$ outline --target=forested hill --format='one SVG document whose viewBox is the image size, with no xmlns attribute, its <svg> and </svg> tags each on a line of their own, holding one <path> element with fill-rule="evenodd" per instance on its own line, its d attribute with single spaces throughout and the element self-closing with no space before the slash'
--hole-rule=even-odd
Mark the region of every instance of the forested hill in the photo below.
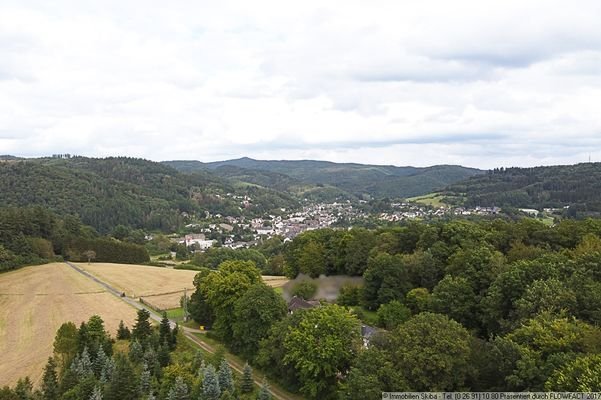
<svg viewBox="0 0 601 400">
<path fill-rule="evenodd" d="M 304 185 L 306 189 L 327 191 L 332 194 L 360 197 L 367 195 L 377 198 L 392 197 L 410 197 L 428 193 L 472 176 L 483 173 L 481 170 L 451 165 L 441 165 L 424 168 L 358 164 L 308 160 L 290 161 L 285 160 L 277 161 L 256 160 L 247 158 L 208 163 L 202 163 L 198 161 L 168 161 L 164 163 L 179 170 L 189 172 L 194 171 L 211 170 L 220 175 L 232 176 L 232 168 L 238 168 L 236 177 L 239 181 L 260 184 L 253 180 L 256 173 L 269 174 L 273 178 L 279 176 L 280 180 L 273 182 L 263 182 L 266 187 L 275 187 L 282 181 L 295 180 L 294 185 L 288 188 L 293 192 Z"/>
<path fill-rule="evenodd" d="M 199 213 L 203 216 L 205 211 L 235 215 L 241 212 L 239 201 L 224 195 L 228 193 L 249 194 L 255 201 L 249 212 L 264 212 L 272 208 L 287 207 L 296 204 L 295 200 L 284 194 L 255 187 L 241 189 L 232 187 L 228 181 L 207 171 L 201 171 L 190 174 L 183 174 L 163 164 L 145 160 L 122 157 L 101 159 L 80 157 L 6 160 L 0 161 L 0 203 L 4 206 L 26 206 L 39 205 L 63 215 L 67 214 L 78 215 L 84 223 L 92 226 L 102 232 L 107 232 L 119 224 L 139 228 L 172 230 L 186 222 L 186 214 L 191 215 Z"/>
<path fill-rule="evenodd" d="M 487 173 L 452 185 L 445 190 L 446 195 L 464 197 L 467 206 L 504 206 L 534 208 L 570 206 L 570 213 L 591 212 L 601 212 L 601 163 L 580 163 L 582 164 L 525 168 L 504 168 L 492 170 Z"/>
</svg>

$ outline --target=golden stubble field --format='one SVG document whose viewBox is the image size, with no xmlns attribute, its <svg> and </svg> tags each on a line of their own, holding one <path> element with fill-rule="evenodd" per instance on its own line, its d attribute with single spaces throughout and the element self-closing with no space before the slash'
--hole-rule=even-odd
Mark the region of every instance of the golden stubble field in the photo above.
<svg viewBox="0 0 601 400">
<path fill-rule="evenodd" d="M 63 322 L 71 321 L 78 325 L 94 314 L 100 315 L 105 322 L 106 329 L 114 336 L 120 320 L 124 320 L 128 326 L 132 327 L 137 311 L 113 295 L 105 292 L 104 288 L 63 263 L 54 263 L 45 265 L 28 267 L 6 273 L 0 274 L 0 353 L 2 357 L 0 364 L 0 386 L 14 384 L 19 377 L 29 376 L 36 385 L 40 382 L 44 365 L 53 351 L 52 347 L 56 331 Z"/>
<path fill-rule="evenodd" d="M 143 298 L 149 305 L 162 310 L 179 307 L 180 300 L 186 288 L 190 296 L 194 290 L 193 279 L 198 271 L 184 270 L 138 265 L 101 263 L 78 263 L 77 266 L 132 298 Z M 273 287 L 281 287 L 289 280 L 285 277 L 273 276 L 263 276 L 264 282 Z"/>
</svg>

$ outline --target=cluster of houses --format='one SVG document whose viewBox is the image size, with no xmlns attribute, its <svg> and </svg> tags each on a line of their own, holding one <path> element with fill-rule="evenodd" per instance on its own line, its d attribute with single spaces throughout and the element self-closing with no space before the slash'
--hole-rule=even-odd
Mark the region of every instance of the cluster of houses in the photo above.
<svg viewBox="0 0 601 400">
<path fill-rule="evenodd" d="M 434 208 L 414 203 L 393 203 L 392 207 L 396 209 L 392 212 L 378 214 L 378 219 L 385 221 L 392 222 L 415 219 L 425 219 L 441 217 L 453 215 L 454 216 L 467 216 L 471 215 L 484 216 L 489 216 L 498 215 L 502 210 L 498 207 L 474 207 L 470 208 L 464 207 L 456 207 L 442 206 Z"/>
</svg>

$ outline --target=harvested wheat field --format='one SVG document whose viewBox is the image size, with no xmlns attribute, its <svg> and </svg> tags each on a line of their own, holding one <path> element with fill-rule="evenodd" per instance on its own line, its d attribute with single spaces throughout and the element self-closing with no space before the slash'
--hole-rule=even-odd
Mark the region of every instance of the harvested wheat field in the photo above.
<svg viewBox="0 0 601 400">
<path fill-rule="evenodd" d="M 114 336 L 120 320 L 124 320 L 127 325 L 132 326 L 136 315 L 136 310 L 113 295 L 105 292 L 102 287 L 63 263 L 55 263 L 46 265 L 27 267 L 14 271 L 0 274 L 0 352 L 3 356 L 0 365 L 0 387 L 7 384 L 13 385 L 19 377 L 29 376 L 36 385 L 40 382 L 44 365 L 51 354 L 54 337 L 57 330 L 63 322 L 71 321 L 78 325 L 94 314 L 100 315 L 105 322 L 106 329 Z"/>
<path fill-rule="evenodd" d="M 76 265 L 130 297 L 136 298 L 140 297 L 153 308 L 162 310 L 179 307 L 181 298 L 186 288 L 190 296 L 194 290 L 193 281 L 196 271 L 137 265 L 101 263 L 80 263 Z M 266 283 L 273 287 L 283 286 L 289 279 L 278 276 L 262 276 Z"/>
</svg>

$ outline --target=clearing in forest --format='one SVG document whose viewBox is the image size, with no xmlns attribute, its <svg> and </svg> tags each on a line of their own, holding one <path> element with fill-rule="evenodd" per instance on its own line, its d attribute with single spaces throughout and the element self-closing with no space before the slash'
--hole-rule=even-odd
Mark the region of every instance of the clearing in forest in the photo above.
<svg viewBox="0 0 601 400">
<path fill-rule="evenodd" d="M 0 274 L 0 353 L 2 357 L 0 364 L 0 386 L 15 384 L 19 377 L 29 376 L 36 385 L 40 382 L 43 368 L 53 351 L 52 346 L 56 332 L 62 323 L 71 321 L 78 325 L 94 314 L 100 315 L 105 322 L 105 327 L 114 338 L 120 319 L 131 327 L 136 317 L 136 310 L 107 291 L 102 287 L 62 262 L 44 265 L 27 267 L 18 270 Z"/>
</svg>

